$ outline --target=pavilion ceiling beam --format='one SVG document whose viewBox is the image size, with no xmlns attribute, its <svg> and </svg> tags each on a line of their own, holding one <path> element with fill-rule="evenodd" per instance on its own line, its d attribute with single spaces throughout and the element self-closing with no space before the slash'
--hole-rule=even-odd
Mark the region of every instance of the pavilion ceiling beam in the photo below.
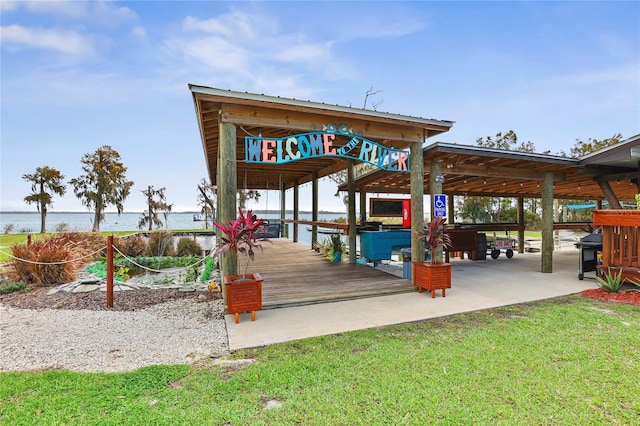
<svg viewBox="0 0 640 426">
<path fill-rule="evenodd" d="M 457 188 L 444 184 L 444 193 L 461 196 L 478 196 L 501 197 L 517 198 L 521 197 L 528 198 L 541 198 L 541 191 L 539 187 L 531 188 L 524 188 L 521 190 L 502 189 L 500 184 L 500 188 L 487 186 L 481 190 L 471 190 L 466 187 Z M 594 200 L 601 199 L 605 199 L 600 189 L 596 187 L 589 189 L 583 186 L 582 191 L 578 196 L 572 189 L 564 189 L 557 185 L 554 191 L 554 197 L 560 199 L 578 199 L 586 198 Z M 369 193 L 409 194 L 410 190 L 410 186 L 394 187 L 390 187 L 385 184 L 367 185 L 358 184 L 357 189 L 365 191 Z M 425 182 L 424 190 L 427 194 L 429 190 L 428 182 Z"/>
<path fill-rule="evenodd" d="M 593 180 L 597 182 L 606 181 L 621 180 L 628 181 L 640 179 L 640 171 L 633 171 L 631 172 L 613 173 L 594 176 Z"/>
<path fill-rule="evenodd" d="M 519 168 L 492 166 L 460 165 L 457 164 L 452 167 L 443 166 L 443 174 L 464 175 L 471 176 L 490 177 L 515 179 L 538 180 L 543 180 L 545 172 L 543 171 L 530 170 Z M 566 173 L 558 172 L 554 172 L 554 182 L 562 182 L 567 180 Z"/>
</svg>

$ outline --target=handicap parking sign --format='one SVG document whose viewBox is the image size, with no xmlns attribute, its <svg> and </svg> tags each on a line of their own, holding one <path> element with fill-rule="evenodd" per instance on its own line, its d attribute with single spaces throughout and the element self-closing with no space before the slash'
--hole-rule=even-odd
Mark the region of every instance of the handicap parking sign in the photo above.
<svg viewBox="0 0 640 426">
<path fill-rule="evenodd" d="M 445 194 L 435 194 L 433 202 L 434 212 L 434 217 L 447 218 L 447 198 Z"/>
</svg>

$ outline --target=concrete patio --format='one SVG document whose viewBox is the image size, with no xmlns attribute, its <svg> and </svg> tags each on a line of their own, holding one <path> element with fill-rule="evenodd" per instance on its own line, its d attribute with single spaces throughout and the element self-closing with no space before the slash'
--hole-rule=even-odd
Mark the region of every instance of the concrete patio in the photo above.
<svg viewBox="0 0 640 426">
<path fill-rule="evenodd" d="M 583 290 L 597 287 L 594 272 L 586 273 L 583 281 L 578 280 L 578 253 L 573 244 L 567 243 L 554 253 L 553 273 L 541 273 L 541 253 L 516 253 L 513 258 L 507 259 L 503 254 L 496 260 L 475 261 L 452 259 L 452 288 L 447 290 L 445 299 L 438 290 L 435 300 L 428 292 L 416 292 L 294 307 L 265 310 L 256 313 L 256 321 L 252 322 L 248 313 L 240 315 L 240 324 L 235 324 L 234 315 L 226 315 L 230 349 L 235 350 L 349 331 L 422 320 L 465 312 L 539 300 L 577 293 Z M 402 278 L 402 262 L 391 262 L 378 267 Z"/>
</svg>

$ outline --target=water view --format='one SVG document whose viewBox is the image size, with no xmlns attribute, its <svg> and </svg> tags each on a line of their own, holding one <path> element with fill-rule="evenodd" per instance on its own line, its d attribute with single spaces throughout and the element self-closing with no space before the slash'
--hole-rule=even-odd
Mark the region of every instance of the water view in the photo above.
<svg viewBox="0 0 640 426">
<path fill-rule="evenodd" d="M 93 224 L 93 212 L 51 212 L 47 214 L 46 227 L 48 232 L 54 232 L 58 230 L 65 230 L 85 232 L 91 231 Z M 38 233 L 40 229 L 40 214 L 36 212 L 0 212 L 0 232 L 7 233 Z M 142 214 L 138 212 L 126 212 L 120 215 L 116 213 L 106 213 L 105 221 L 100 224 L 100 231 L 138 231 L 138 223 Z M 170 213 L 163 229 L 174 230 L 186 230 L 211 229 L 212 223 L 206 224 L 203 220 L 199 220 L 202 216 L 196 212 Z M 299 229 L 299 242 L 310 244 L 311 235 L 306 226 L 301 225 Z M 331 221 L 340 217 L 345 217 L 347 213 L 319 213 L 319 221 Z M 255 211 L 258 217 L 266 219 L 279 219 L 279 212 L 273 211 Z M 300 220 L 311 220 L 311 212 L 299 213 Z M 292 219 L 293 215 L 290 211 L 285 217 Z M 289 235 L 293 235 L 291 227 Z M 6 232 L 10 228 L 10 232 Z"/>
</svg>

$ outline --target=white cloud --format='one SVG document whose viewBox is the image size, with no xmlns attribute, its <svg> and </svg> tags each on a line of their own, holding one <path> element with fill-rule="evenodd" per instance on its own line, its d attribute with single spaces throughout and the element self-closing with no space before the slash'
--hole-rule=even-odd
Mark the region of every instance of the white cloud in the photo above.
<svg viewBox="0 0 640 426">
<path fill-rule="evenodd" d="M 137 20 L 138 18 L 137 14 L 126 6 L 119 7 L 110 2 L 99 1 L 97 2 L 90 2 L 90 7 L 88 11 L 88 15 L 93 23 L 98 22 L 103 25 L 108 26 L 116 26 L 122 23 Z"/>
<path fill-rule="evenodd" d="M 199 73 L 205 76 L 205 80 L 211 84 L 264 93 L 277 93 L 284 96 L 290 95 L 300 97 L 313 93 L 305 88 L 307 81 L 316 80 L 315 76 L 330 80 L 352 78 L 354 74 L 351 68 L 349 59 L 335 59 L 332 49 L 333 40 L 310 40 L 307 35 L 295 31 L 287 32 L 281 31 L 277 19 L 263 14 L 256 15 L 235 12 L 208 19 L 200 19 L 190 16 L 184 19 L 182 23 L 183 34 L 168 38 L 165 43 L 169 51 L 175 56 L 181 56 L 192 65 L 191 75 Z"/>
<path fill-rule="evenodd" d="M 47 14 L 70 17 L 73 18 L 80 18 L 86 16 L 88 3 L 76 1 L 55 1 L 25 0 L 16 1 L 8 0 L 4 0 L 1 2 L 2 6 L 2 10 L 9 11 L 13 11 L 22 8 L 31 13 L 40 14 Z"/>
<path fill-rule="evenodd" d="M 5 0 L 1 2 L 0 3 L 0 11 L 7 12 L 13 11 L 19 7 L 19 3 L 17 1 L 9 0 Z"/>
<path fill-rule="evenodd" d="M 131 34 L 135 37 L 144 40 L 148 39 L 148 36 L 144 27 L 140 26 L 136 26 L 131 30 Z"/>
<path fill-rule="evenodd" d="M 275 59 L 285 62 L 307 62 L 316 63 L 330 58 L 331 53 L 329 44 L 307 43 L 302 42 L 298 43 L 295 42 L 275 52 Z"/>
<path fill-rule="evenodd" d="M 22 0 L 18 1 L 6 0 L 1 1 L 1 10 L 7 12 L 16 11 L 21 8 L 26 11 L 33 14 L 48 15 L 63 17 L 70 19 L 90 19 L 92 24 L 97 24 L 111 26 L 124 22 L 138 19 L 137 14 L 127 7 L 122 6 L 118 6 L 114 3 L 109 1 L 64 1 L 50 0 L 46 1 L 38 0 Z"/>
<path fill-rule="evenodd" d="M 55 30 L 32 28 L 28 28 L 18 25 L 10 25 L 1 27 L 0 38 L 3 44 L 6 43 L 13 45 L 55 50 L 72 55 L 87 55 L 93 52 L 90 42 L 84 37 L 76 32 L 63 30 Z"/>
<path fill-rule="evenodd" d="M 635 63 L 621 66 L 594 70 L 562 76 L 551 81 L 561 85 L 578 86 L 601 84 L 607 83 L 614 84 L 619 84 L 619 83 L 631 85 L 640 86 L 640 66 L 637 62 Z"/>
<path fill-rule="evenodd" d="M 251 19 L 249 15 L 236 12 L 235 13 L 223 14 L 218 17 L 204 20 L 200 20 L 189 16 L 183 20 L 183 30 L 187 32 L 203 32 L 211 34 L 216 34 L 228 37 L 237 37 L 241 39 L 254 39 L 258 37 L 258 34 L 263 34 L 263 25 Z M 257 33 L 255 29 L 259 30 Z"/>
<path fill-rule="evenodd" d="M 213 37 L 205 37 L 188 40 L 184 39 L 176 39 L 167 41 L 167 46 L 172 50 L 178 52 L 190 59 L 194 59 L 213 71 L 220 70 L 234 71 L 242 74 L 248 67 L 250 59 L 250 52 L 245 51 L 242 47 L 234 44 L 230 41 L 219 37 L 211 36 Z"/>
</svg>

